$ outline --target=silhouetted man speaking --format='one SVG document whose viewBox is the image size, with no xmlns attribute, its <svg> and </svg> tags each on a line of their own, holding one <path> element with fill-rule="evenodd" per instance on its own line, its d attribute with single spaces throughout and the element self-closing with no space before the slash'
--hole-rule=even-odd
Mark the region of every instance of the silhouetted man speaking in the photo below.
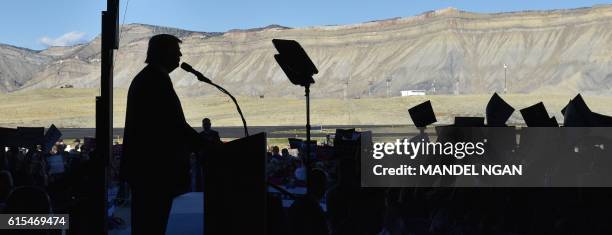
<svg viewBox="0 0 612 235">
<path fill-rule="evenodd" d="M 188 191 L 190 185 L 189 168 L 189 154 L 195 150 L 203 143 L 197 132 L 186 122 L 180 101 L 173 87 L 169 74 L 179 66 L 181 54 L 179 44 L 181 40 L 174 36 L 166 34 L 152 36 L 149 42 L 146 61 L 147 65 L 133 80 L 129 88 L 124 135 L 124 149 L 121 166 L 121 175 L 130 185 L 132 189 L 132 234 L 164 234 L 173 198 L 178 195 Z"/>
</svg>

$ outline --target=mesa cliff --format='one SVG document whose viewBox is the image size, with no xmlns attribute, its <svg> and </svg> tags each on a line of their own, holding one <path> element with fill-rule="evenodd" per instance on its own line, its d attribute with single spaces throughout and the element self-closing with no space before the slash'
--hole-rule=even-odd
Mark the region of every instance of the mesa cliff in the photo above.
<svg viewBox="0 0 612 235">
<path fill-rule="evenodd" d="M 424 90 L 429 94 L 487 94 L 504 91 L 504 77 L 508 93 L 540 93 L 612 95 L 612 5 L 567 10 L 533 11 L 485 14 L 467 12 L 452 8 L 428 12 L 416 16 L 390 19 L 349 25 L 291 28 L 275 25 L 254 29 L 207 33 L 140 24 L 124 25 L 121 29 L 121 42 L 115 58 L 115 86 L 126 89 L 135 75 L 144 65 L 147 43 L 150 36 L 161 33 L 175 34 L 182 39 L 182 60 L 188 62 L 207 76 L 233 93 L 245 96 L 303 96 L 303 89 L 292 86 L 272 57 L 276 52 L 270 40 L 275 38 L 292 39 L 300 42 L 319 69 L 311 92 L 314 98 L 342 98 L 346 89 L 349 98 L 387 96 L 387 79 L 391 95 L 398 96 L 401 90 Z M 0 92 L 62 87 L 91 88 L 99 86 L 100 68 L 100 37 L 88 43 L 69 47 L 54 47 L 39 52 L 0 44 Z M 191 75 L 177 69 L 172 75 L 174 84 L 182 95 L 195 96 L 214 94 L 214 90 L 198 83 Z"/>
</svg>

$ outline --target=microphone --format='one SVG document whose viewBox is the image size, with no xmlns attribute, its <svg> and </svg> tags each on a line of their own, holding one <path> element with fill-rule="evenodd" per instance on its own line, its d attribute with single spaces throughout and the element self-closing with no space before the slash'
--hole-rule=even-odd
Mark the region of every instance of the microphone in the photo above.
<svg viewBox="0 0 612 235">
<path fill-rule="evenodd" d="M 214 83 L 209 79 L 204 76 L 203 74 L 196 70 L 190 65 L 187 63 L 183 62 L 180 67 L 184 70 L 195 75 L 200 81 L 205 82 L 215 87 L 230 97 L 236 106 L 238 112 L 241 117 L 245 134 L 245 136 L 249 136 L 246 121 L 238 103 L 233 95 L 226 90 L 222 87 Z"/>
<path fill-rule="evenodd" d="M 183 62 L 180 67 L 187 72 L 194 74 L 200 81 L 212 84 L 212 81 L 204 76 L 203 74 L 196 70 L 190 65 L 187 63 Z"/>
</svg>

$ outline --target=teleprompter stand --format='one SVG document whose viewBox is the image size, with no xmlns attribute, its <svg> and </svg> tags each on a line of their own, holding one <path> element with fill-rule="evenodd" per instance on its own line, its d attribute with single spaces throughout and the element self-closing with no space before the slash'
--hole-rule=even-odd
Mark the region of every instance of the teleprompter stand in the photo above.
<svg viewBox="0 0 612 235">
<path fill-rule="evenodd" d="M 295 85 L 303 86 L 305 87 L 306 107 L 306 133 L 307 137 L 305 149 L 306 155 L 304 162 L 307 169 L 309 169 L 309 161 L 311 150 L 311 136 L 310 113 L 310 85 L 314 83 L 313 75 L 319 73 L 316 67 L 300 44 L 294 40 L 274 39 L 272 41 L 279 54 L 274 55 L 277 62 L 291 82 Z"/>
</svg>

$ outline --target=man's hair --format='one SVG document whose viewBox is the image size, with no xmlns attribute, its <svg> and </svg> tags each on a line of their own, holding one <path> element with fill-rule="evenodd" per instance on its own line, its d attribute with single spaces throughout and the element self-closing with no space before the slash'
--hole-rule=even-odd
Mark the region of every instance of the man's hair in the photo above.
<svg viewBox="0 0 612 235">
<path fill-rule="evenodd" d="M 173 35 L 167 34 L 159 34 L 150 38 L 148 46 L 147 55 L 145 63 L 151 63 L 157 61 L 161 59 L 161 57 L 165 56 L 165 52 L 167 48 L 183 42 L 180 39 Z"/>
</svg>

